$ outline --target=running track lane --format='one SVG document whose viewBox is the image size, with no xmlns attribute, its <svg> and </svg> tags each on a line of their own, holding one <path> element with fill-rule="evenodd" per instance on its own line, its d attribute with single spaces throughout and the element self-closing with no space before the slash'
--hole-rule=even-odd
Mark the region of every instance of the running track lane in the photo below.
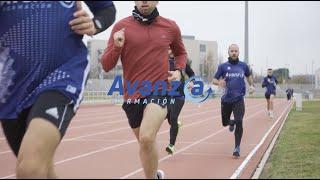
<svg viewBox="0 0 320 180">
<path fill-rule="evenodd" d="M 242 157 L 235 161 L 231 156 L 234 144 L 234 136 L 221 126 L 220 109 L 220 104 L 218 100 L 213 100 L 202 104 L 200 108 L 196 105 L 191 104 L 187 104 L 182 112 L 183 127 L 180 131 L 178 138 L 176 147 L 177 153 L 172 157 L 167 155 L 164 150 L 168 142 L 168 131 L 169 127 L 166 121 L 163 125 L 158 136 L 158 144 L 160 151 L 160 168 L 166 172 L 166 177 L 171 178 L 229 178 L 241 164 L 246 157 L 255 147 L 285 109 L 288 105 L 286 101 L 281 99 L 276 100 L 275 110 L 275 120 L 270 120 L 266 117 L 265 100 L 261 99 L 246 99 L 246 115 L 244 123 L 244 132 L 242 144 Z M 68 132 L 57 152 L 55 159 L 57 172 L 60 178 L 139 178 L 144 177 L 142 172 L 138 154 L 138 146 L 131 131 L 128 127 L 128 123 L 120 106 L 85 106 L 80 109 L 78 114 L 72 123 Z M 8 152 L 9 149 L 4 141 L 0 141 L 0 178 L 14 178 L 14 168 L 16 161 L 12 154 Z M 244 174 L 249 170 L 244 169 Z M 0 138 L 4 136 L 0 132 Z M 250 167 L 251 161 L 247 166 Z"/>
</svg>

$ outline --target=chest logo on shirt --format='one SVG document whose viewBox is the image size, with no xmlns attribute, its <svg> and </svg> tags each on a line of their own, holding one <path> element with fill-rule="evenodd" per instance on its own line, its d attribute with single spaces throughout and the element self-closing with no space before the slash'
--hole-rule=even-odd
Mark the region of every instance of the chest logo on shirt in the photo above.
<svg viewBox="0 0 320 180">
<path fill-rule="evenodd" d="M 268 82 L 272 84 L 274 83 L 273 79 L 269 78 L 268 77 Z"/>
<path fill-rule="evenodd" d="M 72 8 L 74 6 L 75 2 L 76 1 L 59 1 L 62 6 L 66 8 Z"/>
<path fill-rule="evenodd" d="M 244 73 L 231 73 L 227 72 L 225 76 L 225 77 L 234 78 L 244 78 Z"/>
<path fill-rule="evenodd" d="M 227 69 L 230 70 L 231 70 L 231 67 L 229 65 Z"/>
</svg>

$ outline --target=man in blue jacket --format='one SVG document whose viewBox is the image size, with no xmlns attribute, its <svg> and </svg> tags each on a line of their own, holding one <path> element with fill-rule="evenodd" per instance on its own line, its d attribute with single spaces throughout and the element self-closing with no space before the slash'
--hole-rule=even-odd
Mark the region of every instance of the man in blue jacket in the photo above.
<svg viewBox="0 0 320 180">
<path fill-rule="evenodd" d="M 275 76 L 273 76 L 273 70 L 270 68 L 267 73 L 269 74 L 264 78 L 264 79 L 262 83 L 262 87 L 265 88 L 266 88 L 265 97 L 267 101 L 267 107 L 268 115 L 272 120 L 273 116 L 273 112 L 274 98 L 276 94 L 276 87 L 278 83 L 278 82 Z"/>
</svg>

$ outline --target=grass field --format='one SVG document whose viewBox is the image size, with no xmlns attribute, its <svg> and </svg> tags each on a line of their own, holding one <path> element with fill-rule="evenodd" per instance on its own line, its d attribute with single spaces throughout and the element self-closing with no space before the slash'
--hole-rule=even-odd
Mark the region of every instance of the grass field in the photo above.
<svg viewBox="0 0 320 180">
<path fill-rule="evenodd" d="M 298 112 L 293 108 L 284 126 L 277 142 L 275 146 L 260 178 L 266 179 L 296 178 L 320 178 L 320 101 L 314 102 L 303 102 L 303 112 Z"/>
</svg>

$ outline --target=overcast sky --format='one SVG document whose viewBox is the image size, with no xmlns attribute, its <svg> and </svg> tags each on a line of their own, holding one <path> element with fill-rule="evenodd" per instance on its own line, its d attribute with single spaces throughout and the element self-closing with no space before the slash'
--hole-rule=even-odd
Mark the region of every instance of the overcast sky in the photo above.
<svg viewBox="0 0 320 180">
<path fill-rule="evenodd" d="M 265 73 L 266 66 L 275 68 L 288 67 L 295 74 L 300 74 L 311 73 L 312 65 L 312 61 L 314 61 L 314 69 L 320 68 L 320 2 L 249 2 L 249 63 L 253 65 L 254 71 L 258 73 L 262 72 Z M 160 1 L 158 7 L 160 15 L 174 20 L 179 25 L 183 35 L 194 35 L 196 39 L 218 41 L 219 50 L 219 54 L 227 59 L 227 48 L 229 44 L 236 43 L 240 45 L 240 58 L 243 59 L 244 51 L 244 2 L 223 2 L 191 1 L 182 2 L 174 1 Z M 130 15 L 134 5 L 134 1 L 114 1 L 117 9 L 117 21 Z M 94 37 L 96 39 L 108 39 L 110 34 L 111 29 Z M 85 37 L 85 41 L 91 38 Z"/>
</svg>

